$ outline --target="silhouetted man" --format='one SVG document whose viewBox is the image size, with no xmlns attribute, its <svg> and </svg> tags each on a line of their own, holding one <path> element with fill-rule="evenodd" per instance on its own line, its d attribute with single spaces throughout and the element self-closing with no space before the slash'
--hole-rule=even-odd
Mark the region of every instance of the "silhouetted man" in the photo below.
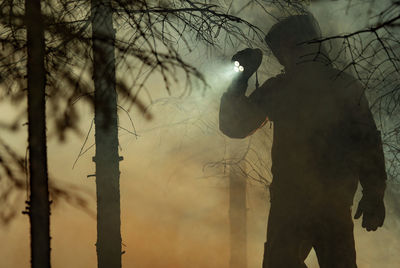
<svg viewBox="0 0 400 268">
<path fill-rule="evenodd" d="M 247 49 L 237 53 L 231 60 L 238 62 L 245 68 L 233 81 L 221 100 L 220 113 L 220 130 L 231 138 L 243 138 L 251 134 L 267 120 L 273 121 L 272 171 L 273 179 L 270 189 L 271 202 L 264 256 L 263 268 L 280 268 L 305 267 L 304 261 L 313 246 L 321 267 L 353 268 L 357 267 L 351 213 L 351 207 L 359 180 L 363 189 L 363 195 L 354 218 L 363 215 L 362 226 L 369 231 L 374 230 L 383 225 L 385 210 L 383 199 L 385 188 L 386 175 L 380 134 L 376 127 L 361 85 L 355 78 L 332 67 L 325 49 L 319 44 L 309 44 L 305 42 L 320 37 L 318 24 L 310 14 L 289 17 L 273 26 L 265 39 L 272 52 L 284 67 L 284 73 L 268 80 L 247 98 L 245 94 L 248 79 L 259 67 L 262 56 L 260 50 Z"/>
</svg>

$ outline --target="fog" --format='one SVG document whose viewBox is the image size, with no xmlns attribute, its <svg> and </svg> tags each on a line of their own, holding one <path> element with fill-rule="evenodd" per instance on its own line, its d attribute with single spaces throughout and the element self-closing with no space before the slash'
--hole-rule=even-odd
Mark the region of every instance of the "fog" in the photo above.
<svg viewBox="0 0 400 268">
<path fill-rule="evenodd" d="M 125 158 L 120 164 L 121 213 L 123 249 L 122 261 L 123 267 L 179 267 L 220 268 L 229 267 L 230 250 L 228 173 L 223 164 L 223 160 L 230 159 L 233 152 L 240 156 L 246 153 L 250 140 L 258 152 L 257 157 L 266 162 L 260 171 L 269 180 L 270 152 L 273 130 L 268 123 L 251 138 L 233 140 L 224 136 L 218 129 L 219 100 L 234 74 L 231 69 L 230 56 L 245 46 L 223 50 L 201 47 L 184 57 L 205 74 L 209 87 L 204 89 L 201 83 L 193 85 L 192 93 L 183 97 L 179 96 L 181 84 L 174 84 L 178 89 L 170 96 L 166 93 L 161 77 L 154 76 L 150 84 L 153 104 L 144 95 L 140 96 L 147 102 L 151 120 L 146 119 L 140 111 L 133 106 L 129 111 L 129 118 L 123 110 L 119 111 L 120 124 L 124 129 L 119 129 L 120 155 Z M 96 219 L 93 214 L 62 200 L 53 204 L 51 219 L 52 265 L 57 268 L 82 267 L 96 267 Z M 95 166 L 91 159 L 95 155 L 94 147 L 79 158 L 74 168 L 73 166 L 93 118 L 93 109 L 83 102 L 79 102 L 81 136 L 69 132 L 65 143 L 60 143 L 54 138 L 50 139 L 48 147 L 49 171 L 53 179 L 65 185 L 74 185 L 84 190 L 91 212 L 95 213 L 95 182 L 93 177 L 86 177 L 94 173 Z M 375 267 L 397 267 L 400 260 L 400 214 L 395 182 L 390 181 L 385 199 L 387 212 L 385 225 L 376 232 L 367 232 L 361 228 L 361 221 L 356 219 L 354 227 L 358 266 L 362 268 Z M 247 255 L 249 268 L 261 267 L 269 205 L 269 192 L 263 184 L 249 178 L 247 182 Z M 310 6 L 325 35 L 352 31 L 364 26 L 368 21 L 368 10 L 375 7 L 370 4 L 347 9 L 347 1 L 317 1 Z M 11 224 L 0 227 L 0 267 L 30 267 L 29 218 L 19 212 Z M 280 66 L 265 45 L 263 49 L 265 53 L 259 75 L 260 83 L 282 71 Z M 19 134 L 1 131 L 2 138 L 9 141 L 21 152 L 25 152 L 26 136 L 23 129 Z M 257 14 L 255 23 L 267 31 L 274 21 L 270 18 L 265 20 Z M 12 105 L 1 105 L 2 118 L 9 118 L 17 112 Z M 318 267 L 314 252 L 307 259 L 307 267 Z M 25 206 L 25 192 L 19 196 L 17 211 L 22 211 Z M 92 132 L 85 148 L 94 143 L 94 137 Z M 254 88 L 254 77 L 250 82 L 249 94 Z M 120 106 L 127 107 L 127 102 L 120 98 Z M 355 198 L 355 206 L 360 198 L 360 189 Z M 132 128 L 130 117 L 134 124 Z"/>
</svg>

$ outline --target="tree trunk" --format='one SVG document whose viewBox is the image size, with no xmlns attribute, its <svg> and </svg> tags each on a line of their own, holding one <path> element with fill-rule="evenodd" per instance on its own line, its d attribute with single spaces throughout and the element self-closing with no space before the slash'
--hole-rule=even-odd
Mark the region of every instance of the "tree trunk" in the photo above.
<svg viewBox="0 0 400 268">
<path fill-rule="evenodd" d="M 46 75 L 44 63 L 45 48 L 44 35 L 44 27 L 41 12 L 41 5 L 40 0 L 25 0 L 27 38 L 27 52 L 28 110 L 28 131 L 29 153 L 30 188 L 29 214 L 31 226 L 31 264 L 33 268 L 50 268 L 50 207 L 48 185 L 47 160 L 46 135 L 45 98 L 45 77 Z"/>
<path fill-rule="evenodd" d="M 113 28 L 111 2 L 110 0 L 91 0 L 92 20 L 92 34 L 93 56 L 94 60 L 93 65 L 93 76 L 95 88 L 95 132 L 96 154 L 94 158 L 96 165 L 97 218 L 97 241 L 96 245 L 98 262 L 98 268 L 117 268 L 121 267 L 120 201 L 119 178 L 118 131 L 117 104 L 117 97 L 115 89 L 115 54 L 114 50 L 115 32 Z"/>
<path fill-rule="evenodd" d="M 230 268 L 247 268 L 247 226 L 246 221 L 247 217 L 246 194 L 246 176 L 242 173 L 246 166 L 240 163 L 242 170 L 237 166 L 230 166 L 229 184 L 229 201 L 230 239 Z"/>
</svg>

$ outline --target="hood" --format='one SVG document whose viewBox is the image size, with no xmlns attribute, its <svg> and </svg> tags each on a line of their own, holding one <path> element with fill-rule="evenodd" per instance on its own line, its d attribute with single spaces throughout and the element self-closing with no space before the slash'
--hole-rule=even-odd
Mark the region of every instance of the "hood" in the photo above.
<svg viewBox="0 0 400 268">
<path fill-rule="evenodd" d="M 321 38 L 321 32 L 318 23 L 311 14 L 304 15 L 295 15 L 286 18 L 272 26 L 265 38 L 265 40 L 269 47 L 282 64 L 284 58 L 282 54 L 289 51 L 291 55 L 296 55 L 294 60 L 298 60 L 297 57 L 314 54 L 314 58 L 316 53 L 323 55 L 321 56 L 328 60 L 328 54 L 322 44 L 306 44 L 305 42 L 315 39 Z"/>
</svg>

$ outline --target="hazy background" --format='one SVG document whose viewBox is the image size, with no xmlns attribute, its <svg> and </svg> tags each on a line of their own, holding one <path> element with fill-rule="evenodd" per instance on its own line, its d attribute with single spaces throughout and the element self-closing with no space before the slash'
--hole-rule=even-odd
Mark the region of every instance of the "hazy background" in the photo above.
<svg viewBox="0 0 400 268">
<path fill-rule="evenodd" d="M 120 153 L 124 158 L 120 165 L 121 175 L 121 210 L 123 249 L 127 252 L 122 256 L 123 267 L 178 267 L 221 268 L 228 267 L 229 259 L 228 182 L 223 167 L 210 165 L 226 158 L 231 150 L 244 150 L 249 140 L 233 141 L 223 136 L 218 129 L 219 98 L 229 83 L 229 61 L 232 53 L 245 47 L 225 48 L 224 55 L 209 48 L 197 47 L 196 51 L 184 57 L 204 72 L 211 87 L 204 91 L 195 87 L 190 96 L 179 98 L 177 94 L 170 97 L 165 92 L 161 78 L 154 78 L 150 87 L 154 102 L 149 109 L 154 118 L 148 122 L 134 106 L 129 112 L 136 129 L 137 137 L 121 128 L 119 134 L 121 149 Z M 96 238 L 96 217 L 62 201 L 51 208 L 52 267 L 96 267 L 97 263 L 95 246 Z M 48 148 L 49 172 L 56 180 L 75 185 L 87 191 L 91 210 L 95 213 L 95 179 L 85 177 L 94 173 L 94 164 L 91 160 L 95 152 L 93 148 L 78 160 L 77 164 L 72 168 L 93 118 L 93 110 L 84 103 L 77 103 L 81 112 L 80 124 L 83 135 L 70 134 L 64 144 L 50 138 Z M 384 227 L 370 234 L 361 229 L 361 221 L 355 221 L 355 235 L 359 267 L 397 267 L 400 262 L 400 225 L 397 198 L 392 194 L 387 194 L 387 218 Z M 318 1 L 310 6 L 325 35 L 343 32 L 350 32 L 363 26 L 368 22 L 369 10 L 374 8 L 378 1 L 355 5 L 361 1 L 354 1 L 355 8 L 347 8 L 347 1 Z M 249 180 L 247 189 L 248 227 L 248 268 L 261 267 L 263 248 L 269 204 L 269 197 L 264 185 Z M 19 213 L 10 225 L 0 227 L 0 267 L 29 267 L 29 218 Z M 260 82 L 280 72 L 281 68 L 270 54 L 266 53 L 260 74 Z M 23 153 L 26 147 L 26 137 L 24 128 L 19 134 L 1 131 L 2 138 L 9 141 Z M 11 119 L 16 112 L 16 108 L 8 104 L 2 104 L 0 108 L 0 118 Z M 274 21 L 270 18 L 257 16 L 251 17 L 258 26 L 267 31 Z M 124 111 L 120 111 L 120 125 L 134 132 L 128 117 Z M 24 209 L 25 193 L 21 193 L 18 200 L 18 212 Z M 267 162 L 269 153 L 269 145 L 264 148 L 258 148 Z M 312 253 L 308 260 L 309 267 L 318 267 Z M 267 139 L 272 130 L 267 123 L 262 138 Z M 95 141 L 91 132 L 87 147 Z M 126 108 L 124 101 L 120 99 L 120 105 Z"/>
</svg>

